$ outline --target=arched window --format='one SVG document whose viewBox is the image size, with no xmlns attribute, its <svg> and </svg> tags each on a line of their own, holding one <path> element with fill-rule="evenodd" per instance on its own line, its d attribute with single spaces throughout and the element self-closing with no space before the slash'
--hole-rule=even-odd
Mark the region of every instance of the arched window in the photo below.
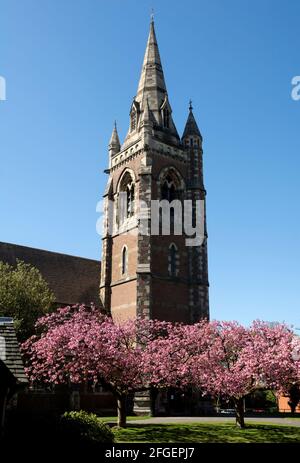
<svg viewBox="0 0 300 463">
<path fill-rule="evenodd" d="M 171 244 L 169 248 L 169 275 L 172 277 L 176 277 L 177 275 L 178 254 L 177 247 L 176 248 L 175 244 Z"/>
<path fill-rule="evenodd" d="M 127 218 L 128 218 L 134 215 L 134 186 L 133 182 L 132 182 L 128 184 L 126 189 L 127 211 Z"/>
<path fill-rule="evenodd" d="M 122 250 L 122 256 L 121 269 L 122 275 L 126 275 L 127 273 L 127 261 L 128 253 L 127 248 L 125 245 Z"/>
<path fill-rule="evenodd" d="M 169 128 L 170 120 L 170 113 L 168 109 L 169 108 L 165 108 L 164 110 L 163 108 L 163 125 L 165 128 Z"/>
<path fill-rule="evenodd" d="M 122 222 L 127 219 L 133 216 L 135 212 L 135 186 L 133 178 L 128 170 L 126 171 L 122 178 L 120 182 L 119 195 L 119 221 Z"/>
<path fill-rule="evenodd" d="M 175 212 L 176 214 L 176 220 L 179 225 L 182 219 L 182 208 L 179 202 L 183 199 L 182 197 L 184 189 L 184 183 L 181 177 L 179 172 L 171 166 L 163 169 L 159 177 L 161 199 L 169 201 L 171 204 L 174 200 L 174 203 L 170 209 L 170 221 L 172 230 L 175 223 Z M 161 209 L 160 218 L 160 222 L 162 219 L 162 211 Z"/>
<path fill-rule="evenodd" d="M 161 198 L 164 199 L 168 200 L 170 202 L 177 198 L 176 190 L 176 186 L 175 185 L 174 180 L 171 175 L 167 175 L 163 181 L 162 185 L 161 186 Z"/>
<path fill-rule="evenodd" d="M 134 108 L 131 112 L 130 117 L 130 130 L 133 131 L 136 129 L 137 123 L 137 113 L 135 109 Z"/>
</svg>

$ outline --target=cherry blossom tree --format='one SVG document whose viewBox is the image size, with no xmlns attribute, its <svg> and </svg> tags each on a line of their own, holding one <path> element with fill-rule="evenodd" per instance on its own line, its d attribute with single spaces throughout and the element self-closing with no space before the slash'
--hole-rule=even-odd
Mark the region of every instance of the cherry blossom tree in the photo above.
<svg viewBox="0 0 300 463">
<path fill-rule="evenodd" d="M 194 381 L 194 371 L 195 357 L 199 363 L 201 356 L 205 355 L 211 343 L 212 337 L 214 332 L 210 323 L 205 319 L 193 325 L 175 324 L 168 323 L 164 326 L 166 331 L 164 336 L 154 336 L 147 348 L 147 354 L 144 359 L 144 370 L 148 372 L 152 385 L 157 388 L 173 387 L 181 388 L 185 386 L 190 386 Z M 202 367 L 198 362 L 199 374 Z"/>
<path fill-rule="evenodd" d="M 235 405 L 237 425 L 245 427 L 243 401 L 245 396 L 255 390 L 263 388 L 281 392 L 287 391 L 291 385 L 299 381 L 299 358 L 300 346 L 292 332 L 284 325 L 271 326 L 257 320 L 250 328 L 246 328 L 235 322 L 214 322 L 202 321 L 193 325 L 186 325 L 154 320 L 136 319 L 117 323 L 94 307 L 90 308 L 78 305 L 59 309 L 55 312 L 41 318 L 36 324 L 37 334 L 33 336 L 22 345 L 27 372 L 32 382 L 58 384 L 91 382 L 95 384 L 100 383 L 114 394 L 117 400 L 119 426 L 126 426 L 126 399 L 128 394 L 153 388 L 158 389 L 172 387 L 195 386 L 204 394 L 231 399 Z"/>
<path fill-rule="evenodd" d="M 181 364 L 177 351 L 181 342 L 175 340 L 180 332 L 180 327 L 167 322 L 139 319 L 125 321 L 120 325 L 94 307 L 90 309 L 83 306 L 60 308 L 54 313 L 41 318 L 36 325 L 39 334 L 32 337 L 22 345 L 22 349 L 26 364 L 26 370 L 32 382 L 59 384 L 66 383 L 82 383 L 87 382 L 100 383 L 114 394 L 117 400 L 119 426 L 126 426 L 126 399 L 129 393 L 141 391 L 148 389 L 152 386 L 161 387 L 167 387 L 179 382 Z M 175 358 L 173 362 L 168 364 L 173 351 Z M 163 339 L 163 352 L 158 348 Z"/>
<path fill-rule="evenodd" d="M 194 326 L 195 332 L 191 334 L 191 342 L 196 343 L 195 355 L 189 361 L 190 374 L 193 378 L 193 382 L 205 393 L 215 397 L 224 397 L 233 401 L 236 412 L 236 423 L 241 427 L 245 427 L 244 416 L 244 399 L 246 395 L 258 389 L 270 389 L 281 392 L 288 388 L 291 382 L 299 380 L 299 361 L 295 359 L 293 353 L 295 349 L 295 338 L 291 330 L 287 326 L 280 324 L 273 326 L 263 322 L 255 321 L 250 328 L 246 328 L 235 322 L 211 322 L 206 343 L 207 348 L 197 352 L 198 326 Z"/>
</svg>

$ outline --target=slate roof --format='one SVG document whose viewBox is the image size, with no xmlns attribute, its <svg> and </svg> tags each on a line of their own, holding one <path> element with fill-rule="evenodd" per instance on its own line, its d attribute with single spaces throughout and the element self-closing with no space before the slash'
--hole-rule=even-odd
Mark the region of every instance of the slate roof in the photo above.
<svg viewBox="0 0 300 463">
<path fill-rule="evenodd" d="M 12 321 L 1 321 L 5 319 L 0 318 L 0 335 L 1 343 L 0 362 L 3 362 L 10 372 L 15 378 L 16 382 L 20 385 L 28 383 L 27 377 L 26 377 L 20 351 L 13 323 Z"/>
<path fill-rule="evenodd" d="M 99 306 L 99 291 L 101 264 L 100 261 L 53 252 L 7 243 L 0 242 L 0 260 L 14 266 L 18 259 L 30 264 L 39 269 L 42 275 L 55 295 L 57 304 L 65 305 L 78 303 L 84 303 L 88 305 L 92 302 Z"/>
</svg>

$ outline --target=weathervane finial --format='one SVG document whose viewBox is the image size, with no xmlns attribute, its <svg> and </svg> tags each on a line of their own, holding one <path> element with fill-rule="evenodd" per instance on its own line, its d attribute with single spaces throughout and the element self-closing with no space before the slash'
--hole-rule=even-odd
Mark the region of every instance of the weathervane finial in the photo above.
<svg viewBox="0 0 300 463">
<path fill-rule="evenodd" d="M 193 110 L 192 101 L 190 98 L 189 103 L 189 110 L 192 111 Z"/>
<path fill-rule="evenodd" d="M 151 17 L 150 15 L 151 19 L 151 23 L 155 22 L 154 21 L 154 8 L 151 8 Z"/>
</svg>

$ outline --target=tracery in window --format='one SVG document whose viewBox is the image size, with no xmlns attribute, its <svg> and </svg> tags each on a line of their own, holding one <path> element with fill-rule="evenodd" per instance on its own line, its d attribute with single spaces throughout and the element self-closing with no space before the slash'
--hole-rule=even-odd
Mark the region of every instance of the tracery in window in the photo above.
<svg viewBox="0 0 300 463">
<path fill-rule="evenodd" d="M 164 199 L 169 200 L 167 201 L 171 202 L 175 199 L 177 199 L 178 195 L 176 191 L 176 188 L 174 179 L 169 173 L 163 180 L 161 187 L 161 198 Z"/>
</svg>

